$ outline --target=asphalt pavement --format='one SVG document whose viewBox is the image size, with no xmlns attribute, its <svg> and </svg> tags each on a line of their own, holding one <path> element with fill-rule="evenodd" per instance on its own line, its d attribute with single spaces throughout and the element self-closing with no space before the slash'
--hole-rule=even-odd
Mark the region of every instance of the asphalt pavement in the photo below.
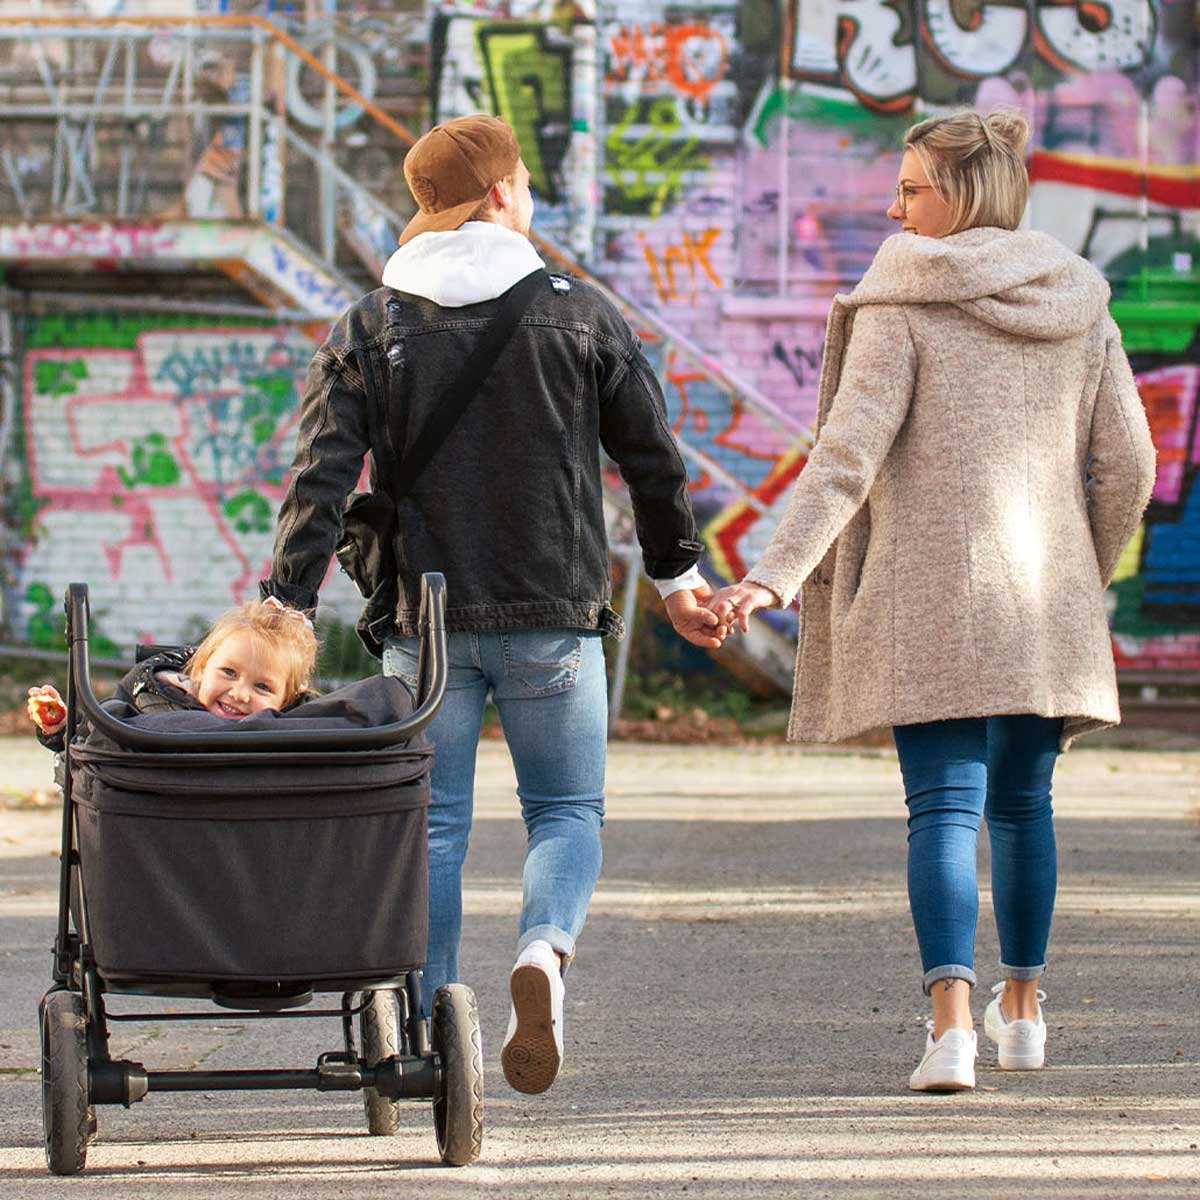
<svg viewBox="0 0 1200 1200">
<path fill-rule="evenodd" d="M 1047 1069 L 1031 1073 L 1000 1072 L 983 1033 L 977 1091 L 945 1096 L 911 1094 L 905 1084 L 924 1044 L 925 1005 L 905 894 L 903 803 L 891 752 L 821 753 L 796 747 L 612 746 L 604 874 L 567 988 L 565 1069 L 549 1094 L 525 1098 L 504 1083 L 497 1058 L 505 1026 L 523 841 L 504 746 L 492 741 L 481 748 L 477 816 L 467 874 L 464 979 L 477 990 L 483 1024 L 487 1097 L 483 1156 L 473 1168 L 440 1167 L 428 1105 L 412 1103 L 395 1137 L 369 1137 L 357 1095 L 298 1092 L 155 1094 L 130 1109 L 104 1108 L 85 1174 L 66 1180 L 46 1174 L 42 1149 L 36 1003 L 48 984 L 57 881 L 58 809 L 0 808 L 0 1197 L 7 1200 L 102 1196 L 107 1200 L 329 1197 L 535 1198 L 748 1197 L 995 1197 L 1200 1197 L 1200 753 L 1075 749 L 1062 761 L 1056 783 L 1061 885 L 1046 985 Z M 113 1050 L 153 1068 L 313 1066 L 320 1050 L 340 1048 L 336 1021 L 249 1021 L 224 1010 L 215 1023 L 119 1026 Z M 0 738 L 0 794 L 16 805 L 45 792 L 51 759 L 27 738 Z M 996 978 L 997 951 L 986 889 L 987 839 L 980 839 L 981 920 L 976 959 L 982 985 Z M 979 1023 L 989 988 L 980 986 L 973 1006 Z M 152 1005 L 125 999 L 123 1012 Z"/>
</svg>

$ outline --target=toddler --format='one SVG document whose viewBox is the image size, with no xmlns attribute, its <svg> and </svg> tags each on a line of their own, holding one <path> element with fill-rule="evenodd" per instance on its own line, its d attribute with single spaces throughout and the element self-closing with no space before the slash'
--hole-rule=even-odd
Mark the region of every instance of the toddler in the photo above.
<svg viewBox="0 0 1200 1200">
<path fill-rule="evenodd" d="M 116 697 L 141 713 L 185 709 L 204 710 L 232 721 L 265 709 L 283 711 L 309 697 L 308 681 L 315 663 L 318 647 L 311 621 L 302 613 L 271 597 L 244 603 L 222 615 L 196 650 L 165 650 L 146 659 L 126 674 L 117 688 Z M 61 696 L 52 685 L 42 685 L 28 690 L 27 710 L 42 744 L 61 752 L 67 712 Z"/>
</svg>

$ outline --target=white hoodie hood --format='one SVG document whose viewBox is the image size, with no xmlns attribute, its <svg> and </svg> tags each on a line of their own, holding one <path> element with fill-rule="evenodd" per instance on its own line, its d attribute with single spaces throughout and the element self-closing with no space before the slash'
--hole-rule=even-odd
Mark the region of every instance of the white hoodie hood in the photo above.
<svg viewBox="0 0 1200 1200">
<path fill-rule="evenodd" d="M 453 231 L 421 233 L 392 254 L 383 271 L 382 282 L 385 286 L 428 299 L 443 307 L 460 307 L 495 299 L 532 272 L 543 267 L 543 261 L 528 238 L 494 222 L 472 221 Z"/>
</svg>

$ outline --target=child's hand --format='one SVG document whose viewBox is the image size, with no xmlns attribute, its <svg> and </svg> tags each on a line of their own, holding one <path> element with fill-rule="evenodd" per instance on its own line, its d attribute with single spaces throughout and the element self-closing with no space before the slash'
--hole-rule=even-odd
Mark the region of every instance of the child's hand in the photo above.
<svg viewBox="0 0 1200 1200">
<path fill-rule="evenodd" d="M 44 734 L 53 735 L 59 732 L 66 723 L 66 710 L 61 696 L 51 684 L 42 686 L 28 689 L 27 710 L 30 718 Z"/>
</svg>

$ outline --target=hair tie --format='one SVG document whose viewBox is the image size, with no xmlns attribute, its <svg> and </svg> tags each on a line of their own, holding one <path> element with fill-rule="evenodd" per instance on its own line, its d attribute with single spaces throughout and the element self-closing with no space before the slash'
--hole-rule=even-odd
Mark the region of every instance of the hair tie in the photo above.
<svg viewBox="0 0 1200 1200">
<path fill-rule="evenodd" d="M 262 602 L 265 606 L 276 609 L 289 618 L 297 619 L 303 622 L 306 628 L 312 632 L 314 624 L 304 612 L 286 605 L 273 595 L 264 598 Z"/>
</svg>

